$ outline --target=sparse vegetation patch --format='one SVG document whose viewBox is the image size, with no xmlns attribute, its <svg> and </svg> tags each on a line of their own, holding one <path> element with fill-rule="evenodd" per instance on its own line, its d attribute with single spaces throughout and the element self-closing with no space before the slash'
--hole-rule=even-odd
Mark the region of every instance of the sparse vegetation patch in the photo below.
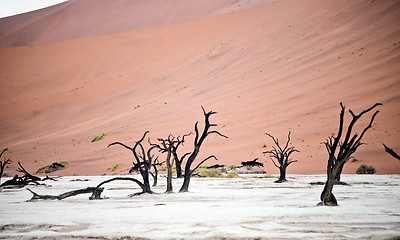
<svg viewBox="0 0 400 240">
<path fill-rule="evenodd" d="M 106 132 L 108 133 L 103 133 L 100 135 L 94 137 L 91 141 L 91 142 L 95 142 L 99 141 L 103 139 L 105 135 L 109 134 L 111 132 Z"/>
<path fill-rule="evenodd" d="M 364 164 L 362 164 L 356 171 L 357 174 L 374 174 L 376 173 L 376 169 L 372 166 L 368 166 Z"/>
<path fill-rule="evenodd" d="M 118 163 L 117 163 L 113 164 L 113 165 L 110 170 L 111 170 L 111 172 L 115 171 L 117 169 L 118 165 Z"/>
<path fill-rule="evenodd" d="M 36 174 L 46 172 L 44 173 L 49 173 L 60 170 L 64 169 L 66 164 L 70 164 L 69 163 L 68 161 L 57 161 L 59 162 L 54 162 L 51 164 L 44 166 L 38 168 L 36 172 Z"/>
</svg>

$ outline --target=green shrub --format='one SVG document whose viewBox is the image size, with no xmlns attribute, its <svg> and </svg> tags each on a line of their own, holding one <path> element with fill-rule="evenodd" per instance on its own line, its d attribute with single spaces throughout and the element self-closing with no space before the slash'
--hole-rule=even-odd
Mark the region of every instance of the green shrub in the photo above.
<svg viewBox="0 0 400 240">
<path fill-rule="evenodd" d="M 103 133 L 100 135 L 94 137 L 91 141 L 92 142 L 94 142 L 102 140 L 104 136 L 110 133 L 111 132 L 106 132 L 108 133 Z"/>
<path fill-rule="evenodd" d="M 356 172 L 358 174 L 374 174 L 376 173 L 376 169 L 372 166 L 368 166 L 364 164 L 360 165 Z"/>
<path fill-rule="evenodd" d="M 240 177 L 237 173 L 236 171 L 230 171 L 226 177 L 227 178 L 240 178 Z"/>
<path fill-rule="evenodd" d="M 111 169 L 111 172 L 115 171 L 118 166 L 118 163 L 116 163 L 114 164 L 113 165 Z"/>
<path fill-rule="evenodd" d="M 231 168 L 237 168 L 239 167 L 235 164 L 232 164 L 227 167 Z"/>
<path fill-rule="evenodd" d="M 166 171 L 167 170 L 167 166 L 165 165 L 160 165 L 162 166 L 158 166 L 157 169 L 159 171 Z"/>
</svg>

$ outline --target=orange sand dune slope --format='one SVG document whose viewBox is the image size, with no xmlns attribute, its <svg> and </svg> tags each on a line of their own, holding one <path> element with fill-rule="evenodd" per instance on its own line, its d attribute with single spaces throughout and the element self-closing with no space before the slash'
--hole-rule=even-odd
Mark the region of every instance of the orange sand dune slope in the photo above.
<svg viewBox="0 0 400 240">
<path fill-rule="evenodd" d="M 2 112 L 0 127 L 0 147 L 9 147 L 8 156 L 16 162 L 21 161 L 29 170 L 57 161 L 68 161 L 70 166 L 56 174 L 94 174 L 111 173 L 108 169 L 115 163 L 119 164 L 116 172 L 126 173 L 133 159 L 130 152 L 116 146 L 107 148 L 108 143 L 120 141 L 132 146 L 147 129 L 152 142 L 169 134 L 182 135 L 191 131 L 196 121 L 204 122 L 201 107 L 219 112 L 210 119 L 219 125 L 214 129 L 230 137 L 225 139 L 213 134 L 204 142 L 198 161 L 214 153 L 220 159 L 209 163 L 231 164 L 259 157 L 268 172 L 277 174 L 278 170 L 262 152 L 272 148 L 272 142 L 264 133 L 269 132 L 284 142 L 288 132 L 292 131 L 292 144 L 301 151 L 292 155 L 299 161 L 288 168 L 288 173 L 315 174 L 326 170 L 327 154 L 322 142 L 338 130 L 340 102 L 357 113 L 379 102 L 383 103 L 375 122 L 364 138 L 365 144 L 353 156 L 357 159 L 346 164 L 345 173 L 353 173 L 360 164 L 374 165 L 379 173 L 400 173 L 400 162 L 385 152 L 382 142 L 400 153 L 400 30 L 400 3 L 396 1 L 365 1 L 281 0 L 253 8 L 192 21 L 151 27 L 113 34 L 24 47 L 0 49 L 0 105 Z M 359 132 L 368 125 L 372 112 L 361 120 L 354 130 Z M 92 137 L 105 132 L 111 132 L 100 141 L 91 144 Z M 181 150 L 180 155 L 192 148 L 193 134 Z M 346 113 L 346 124 L 352 117 Z M 14 163 L 8 170 L 16 169 Z"/>
<path fill-rule="evenodd" d="M 203 0 L 201 1 L 195 0 L 101 0 L 91 1 L 69 0 L 69 1 L 47 8 L 16 16 L 0 19 L 0 47 L 11 47 L 46 43 L 70 39 L 109 34 L 154 26 L 162 25 L 198 19 L 249 8 L 264 4 L 274 0 L 260 0 L 256 1 L 240 0 Z"/>
</svg>

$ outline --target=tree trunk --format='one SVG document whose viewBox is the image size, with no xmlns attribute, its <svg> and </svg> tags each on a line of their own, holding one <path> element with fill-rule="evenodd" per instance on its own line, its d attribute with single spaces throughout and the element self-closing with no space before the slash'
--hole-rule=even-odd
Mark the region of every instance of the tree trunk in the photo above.
<svg viewBox="0 0 400 240">
<path fill-rule="evenodd" d="M 336 175 L 334 180 L 338 182 L 340 182 L 342 170 L 343 170 L 344 164 L 338 169 L 338 173 Z"/>
<path fill-rule="evenodd" d="M 178 191 L 181 192 L 188 192 L 189 184 L 190 184 L 191 172 L 191 168 L 190 170 L 191 163 L 188 162 L 192 160 L 191 159 L 193 158 L 189 157 L 188 161 L 186 164 L 184 174 L 184 181 L 180 190 Z M 196 153 L 195 155 L 197 155 Z"/>
<path fill-rule="evenodd" d="M 153 164 L 154 170 L 155 172 L 153 177 L 154 181 L 153 183 L 153 187 L 157 186 L 158 180 L 158 171 L 156 166 L 154 165 Z"/>
<path fill-rule="evenodd" d="M 334 176 L 336 175 L 331 174 L 329 176 L 328 174 L 327 180 L 325 184 L 323 192 L 322 192 L 320 197 L 321 201 L 322 202 L 317 205 L 335 206 L 338 206 L 337 201 L 335 197 L 332 192 L 334 183 Z"/>
<path fill-rule="evenodd" d="M 183 177 L 182 172 L 182 168 L 181 163 L 177 157 L 176 155 L 175 158 L 175 163 L 177 175 L 177 178 L 181 178 Z"/>
<path fill-rule="evenodd" d="M 190 182 L 190 173 L 188 174 L 189 176 L 185 176 L 187 175 L 186 172 L 186 170 L 184 176 L 184 181 L 181 188 L 179 192 L 188 192 L 188 190 Z M 190 170 L 188 171 L 190 172 Z"/>
<path fill-rule="evenodd" d="M 149 173 L 147 169 L 143 169 L 141 168 L 139 169 L 143 179 L 143 184 L 149 189 L 151 189 L 150 184 L 149 177 Z"/>
<path fill-rule="evenodd" d="M 285 182 L 287 181 L 286 178 L 286 170 L 287 166 L 281 166 L 280 168 L 279 166 L 280 172 L 280 178 L 276 181 L 274 182 L 279 183 Z"/>
<path fill-rule="evenodd" d="M 342 162 L 328 169 L 327 174 L 327 180 L 325 184 L 324 189 L 321 194 L 321 198 L 320 196 L 321 201 L 318 205 L 334 206 L 338 206 L 337 201 L 335 197 L 332 192 L 335 181 L 335 179 L 338 174 L 339 170 L 343 168 L 344 163 Z"/>
<path fill-rule="evenodd" d="M 171 193 L 173 192 L 172 181 L 172 165 L 170 159 L 171 161 L 171 153 L 172 152 L 168 151 L 167 160 L 166 158 L 167 168 L 167 173 L 168 171 L 167 180 L 167 188 L 166 193 Z"/>
</svg>

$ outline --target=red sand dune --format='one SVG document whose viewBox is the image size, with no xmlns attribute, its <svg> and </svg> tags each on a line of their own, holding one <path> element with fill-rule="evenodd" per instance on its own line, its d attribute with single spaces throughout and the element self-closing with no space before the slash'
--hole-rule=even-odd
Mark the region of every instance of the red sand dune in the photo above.
<svg viewBox="0 0 400 240">
<path fill-rule="evenodd" d="M 93 1 L 69 0 L 69 1 L 47 8 L 41 10 L 19 15 L 20 16 L 0 19 L 0 47 L 11 47 L 46 43 L 70 39 L 102 35 L 149 27 L 169 24 L 179 22 L 194 20 L 253 7 L 274 1 L 275 0 L 260 0 L 256 1 L 238 0 L 204 0 L 200 1 L 196 0 L 153 0 L 149 1 L 137 0 L 97 0 Z"/>
<path fill-rule="evenodd" d="M 119 162 L 117 172 L 126 173 L 133 159 L 130 152 L 120 147 L 106 148 L 110 142 L 119 141 L 132 145 L 149 129 L 152 141 L 169 134 L 180 135 L 193 131 L 195 121 L 204 122 L 201 107 L 219 112 L 210 119 L 219 126 L 214 129 L 230 137 L 226 139 L 214 135 L 209 137 L 202 147 L 199 160 L 213 154 L 217 155 L 220 164 L 230 164 L 260 158 L 269 174 L 279 172 L 262 152 L 271 148 L 273 142 L 263 133 L 268 132 L 284 141 L 288 131 L 292 131 L 292 144 L 301 151 L 292 155 L 300 161 L 289 166 L 288 173 L 311 174 L 325 173 L 327 154 L 322 142 L 338 130 L 340 102 L 357 113 L 379 102 L 383 103 L 375 122 L 364 138 L 365 144 L 353 155 L 358 161 L 346 163 L 344 173 L 354 173 L 360 164 L 374 165 L 380 174 L 400 173 L 400 162 L 385 152 L 382 142 L 400 153 L 400 30 L 400 2 L 395 0 L 379 1 L 367 1 L 280 0 L 275 2 L 233 12 L 227 1 L 218 6 L 209 1 L 201 8 L 193 8 L 189 11 L 176 11 L 174 15 L 140 24 L 127 26 L 125 21 L 113 20 L 110 26 L 91 28 L 92 24 L 109 21 L 101 15 L 82 17 L 82 12 L 65 9 L 78 3 L 74 1 L 43 11 L 43 17 L 52 10 L 65 13 L 66 24 L 60 20 L 62 16 L 55 14 L 55 18 L 47 27 L 39 20 L 16 31 L 14 38 L 9 34 L 0 40 L 0 46 L 30 45 L 12 48 L 0 48 L 0 106 L 2 113 L 0 120 L 0 146 L 11 150 L 5 155 L 15 161 L 8 170 L 14 171 L 17 160 L 32 170 L 55 161 L 69 161 L 69 167 L 55 174 L 67 175 L 112 173 L 107 168 Z M 107 17 L 124 10 L 126 1 L 101 1 L 97 9 L 112 3 L 117 10 Z M 16 21 L 33 18 L 42 19 L 41 11 L 14 17 Z M 189 8 L 185 1 L 174 1 L 174 7 L 163 12 Z M 360 120 L 356 129 L 359 133 L 368 123 L 371 113 Z M 152 0 L 146 9 L 155 14 L 160 1 Z M 99 142 L 91 143 L 93 137 L 104 132 L 112 132 Z M 30 40 L 22 39 L 40 28 L 44 31 Z M 193 140 L 192 136 L 181 150 L 190 150 Z M 62 31 L 52 34 L 59 25 Z M 346 123 L 351 115 L 346 112 Z"/>
</svg>

